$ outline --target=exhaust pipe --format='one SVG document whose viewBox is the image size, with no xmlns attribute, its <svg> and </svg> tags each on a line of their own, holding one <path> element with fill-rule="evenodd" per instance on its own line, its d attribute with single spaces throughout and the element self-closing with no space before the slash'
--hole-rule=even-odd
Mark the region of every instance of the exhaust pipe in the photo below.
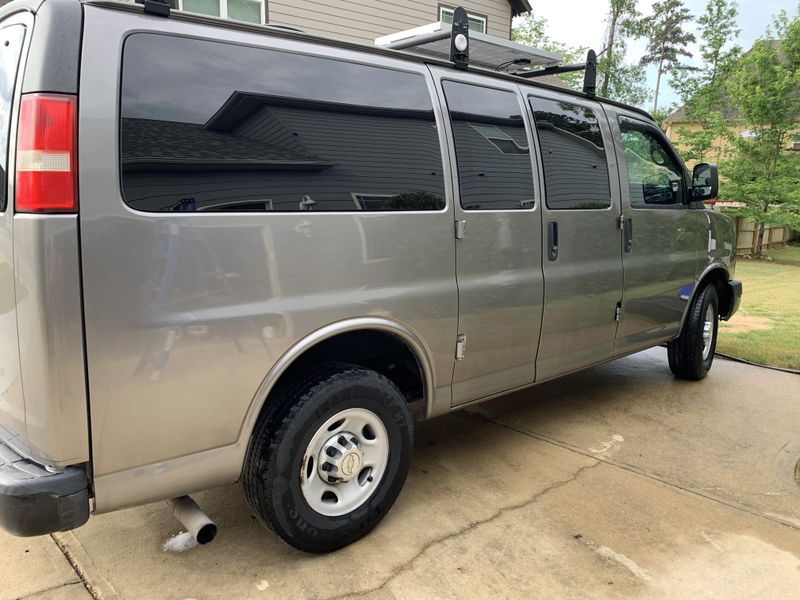
<svg viewBox="0 0 800 600">
<path fill-rule="evenodd" d="M 193 537 L 197 543 L 202 545 L 210 542 L 215 538 L 217 531 L 217 526 L 199 507 L 189 496 L 182 496 L 167 501 L 171 507 L 175 517 L 187 530 Z"/>
</svg>

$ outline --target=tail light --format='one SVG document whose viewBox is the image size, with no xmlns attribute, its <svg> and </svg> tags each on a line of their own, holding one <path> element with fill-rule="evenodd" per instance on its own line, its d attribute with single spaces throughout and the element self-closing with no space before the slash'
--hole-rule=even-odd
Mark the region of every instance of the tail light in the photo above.
<svg viewBox="0 0 800 600">
<path fill-rule="evenodd" d="M 26 94 L 21 98 L 16 156 L 16 172 L 15 201 L 17 212 L 47 213 L 56 212 L 77 212 L 77 190 L 76 97 L 71 95 L 53 94 Z"/>
</svg>

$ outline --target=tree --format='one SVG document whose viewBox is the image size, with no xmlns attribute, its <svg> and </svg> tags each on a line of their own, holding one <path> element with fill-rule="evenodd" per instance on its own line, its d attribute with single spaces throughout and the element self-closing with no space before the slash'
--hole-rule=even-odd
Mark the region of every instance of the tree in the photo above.
<svg viewBox="0 0 800 600">
<path fill-rule="evenodd" d="M 546 33 L 547 23 L 546 18 L 537 18 L 533 13 L 529 12 L 515 20 L 510 40 L 528 45 L 563 56 L 565 63 L 576 63 L 584 61 L 588 49 L 583 47 L 573 47 L 554 40 Z M 571 87 L 577 89 L 582 89 L 583 75 L 579 72 L 557 75 Z"/>
<path fill-rule="evenodd" d="M 643 67 L 636 65 L 628 65 L 624 63 L 626 47 L 625 38 L 637 35 L 639 14 L 636 7 L 636 0 L 609 0 L 608 27 L 604 47 L 599 54 L 598 73 L 602 78 L 599 91 L 600 96 L 634 104 L 641 104 L 647 100 L 650 93 L 645 83 L 646 78 Z"/>
<path fill-rule="evenodd" d="M 700 49 L 701 66 L 691 69 L 673 69 L 671 82 L 684 104 L 685 120 L 699 125 L 699 129 L 691 130 L 683 128 L 678 131 L 686 159 L 704 162 L 711 151 L 719 158 L 722 152 L 721 144 L 728 138 L 728 101 L 725 82 L 737 63 L 742 49 L 731 45 L 740 32 L 736 21 L 738 13 L 736 2 L 729 0 L 709 0 L 703 14 L 696 20 L 704 33 Z"/>
<path fill-rule="evenodd" d="M 695 35 L 683 29 L 693 18 L 690 12 L 683 4 L 682 0 L 661 0 L 653 4 L 653 14 L 642 19 L 639 23 L 640 30 L 648 39 L 646 51 L 640 62 L 640 66 L 657 65 L 657 77 L 654 95 L 653 112 L 657 112 L 661 78 L 663 74 L 681 67 L 680 58 L 693 56 L 688 50 L 687 45 L 695 41 Z"/>
<path fill-rule="evenodd" d="M 734 139 L 735 154 L 731 160 L 723 163 L 721 171 L 724 175 L 721 197 L 742 203 L 734 212 L 739 216 L 753 220 L 759 225 L 754 256 L 759 259 L 762 254 L 765 225 L 785 226 L 796 229 L 800 227 L 800 156 L 786 149 L 790 137 L 797 128 L 796 122 L 800 114 L 800 15 L 790 19 L 784 11 L 774 19 L 773 28 L 744 55 L 729 79 L 727 87 L 732 101 L 749 133 Z"/>
</svg>

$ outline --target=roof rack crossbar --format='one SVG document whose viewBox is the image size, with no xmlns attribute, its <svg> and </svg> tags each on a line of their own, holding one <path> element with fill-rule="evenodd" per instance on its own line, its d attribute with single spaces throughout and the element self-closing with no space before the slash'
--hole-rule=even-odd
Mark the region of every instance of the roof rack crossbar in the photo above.
<svg viewBox="0 0 800 600">
<path fill-rule="evenodd" d="M 594 50 L 588 50 L 586 62 L 582 63 L 552 66 L 532 71 L 518 71 L 513 75 L 528 79 L 550 75 L 555 75 L 573 72 L 584 71 L 583 93 L 592 99 L 596 94 L 596 80 L 597 58 L 596 54 Z"/>
</svg>

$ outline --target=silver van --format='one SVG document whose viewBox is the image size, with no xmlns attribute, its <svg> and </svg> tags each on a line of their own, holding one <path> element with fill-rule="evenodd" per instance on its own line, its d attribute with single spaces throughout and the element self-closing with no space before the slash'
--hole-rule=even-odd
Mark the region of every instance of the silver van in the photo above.
<svg viewBox="0 0 800 600">
<path fill-rule="evenodd" d="M 716 168 L 703 163 L 691 175 L 653 120 L 640 110 L 526 78 L 401 51 L 347 43 L 268 26 L 252 26 L 117 1 L 14 0 L 0 12 L 0 526 L 20 536 L 76 529 L 94 515 L 167 498 L 202 542 L 214 535 L 186 494 L 241 481 L 254 516 L 289 543 L 304 551 L 327 552 L 351 543 L 373 529 L 398 497 L 411 461 L 415 422 L 664 343 L 676 377 L 701 380 L 713 363 L 718 319 L 728 319 L 738 308 L 742 285 L 733 279 L 736 234 L 731 220 L 703 206 L 716 192 Z"/>
</svg>

